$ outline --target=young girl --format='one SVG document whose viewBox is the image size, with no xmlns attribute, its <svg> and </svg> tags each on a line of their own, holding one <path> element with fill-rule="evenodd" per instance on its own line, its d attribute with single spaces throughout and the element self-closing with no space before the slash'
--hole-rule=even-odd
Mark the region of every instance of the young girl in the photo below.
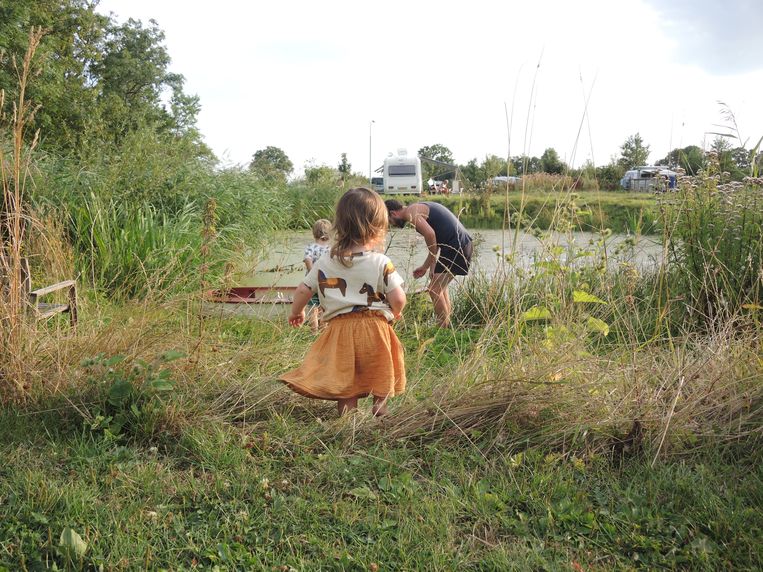
<svg viewBox="0 0 763 572">
<path fill-rule="evenodd" d="M 329 252 L 330 248 L 329 234 L 331 222 L 325 219 L 318 219 L 313 226 L 312 231 L 314 242 L 308 245 L 305 249 L 303 261 L 306 269 L 306 275 L 311 270 L 314 263 L 324 254 Z M 317 294 L 313 294 L 307 305 L 310 325 L 313 332 L 317 332 L 319 327 L 319 320 L 321 316 L 320 302 Z"/>
<path fill-rule="evenodd" d="M 388 223 L 387 209 L 378 194 L 366 188 L 354 188 L 345 193 L 337 203 L 334 227 L 334 241 L 329 256 L 323 256 L 316 261 L 295 294 L 288 322 L 297 328 L 304 322 L 306 304 L 314 293 L 318 293 L 327 326 L 308 351 L 303 364 L 280 378 L 296 392 L 309 397 L 337 401 L 339 414 L 357 407 L 358 398 L 373 395 L 373 415 L 386 415 L 388 398 L 403 393 L 406 384 L 403 349 L 390 323 L 394 319 L 399 318 L 406 301 L 401 278 L 389 258 L 373 249 L 383 243 Z"/>
</svg>

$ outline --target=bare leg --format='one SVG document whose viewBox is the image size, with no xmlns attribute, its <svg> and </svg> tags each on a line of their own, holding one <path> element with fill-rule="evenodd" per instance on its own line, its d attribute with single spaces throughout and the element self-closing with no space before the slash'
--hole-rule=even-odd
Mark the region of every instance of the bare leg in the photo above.
<svg viewBox="0 0 763 572">
<path fill-rule="evenodd" d="M 337 400 L 337 407 L 339 415 L 342 415 L 348 412 L 357 408 L 358 397 L 352 397 L 354 398 L 341 399 Z"/>
<path fill-rule="evenodd" d="M 387 415 L 388 411 L 387 406 L 387 397 L 380 397 L 373 395 L 373 401 L 372 412 L 375 417 L 381 417 Z"/>
<path fill-rule="evenodd" d="M 319 324 L 319 314 L 320 310 L 319 307 L 312 307 L 309 312 L 309 322 L 311 330 L 314 334 L 318 332 Z"/>
<path fill-rule="evenodd" d="M 452 308 L 448 290 L 448 284 L 453 280 L 453 275 L 446 273 L 438 273 L 433 276 L 429 286 L 429 293 L 433 303 L 435 315 L 441 327 L 449 327 Z"/>
</svg>

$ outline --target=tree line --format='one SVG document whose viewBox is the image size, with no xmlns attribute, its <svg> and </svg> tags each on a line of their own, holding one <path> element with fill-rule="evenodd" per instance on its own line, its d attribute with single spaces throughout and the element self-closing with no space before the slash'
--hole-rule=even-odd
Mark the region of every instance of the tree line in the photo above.
<svg viewBox="0 0 763 572">
<path fill-rule="evenodd" d="M 471 189 L 478 189 L 497 176 L 519 176 L 540 173 L 555 175 L 569 175 L 575 178 L 585 175 L 596 180 L 600 188 L 607 190 L 620 189 L 619 182 L 627 170 L 647 164 L 650 154 L 650 146 L 646 144 L 640 133 L 628 137 L 621 146 L 619 156 L 612 158 L 608 164 L 597 167 L 588 162 L 579 168 L 572 168 L 562 160 L 555 148 L 547 148 L 540 157 L 523 155 L 500 157 L 495 154 L 489 154 L 480 162 L 476 157 L 463 164 L 455 163 L 452 151 L 445 145 L 438 143 L 421 147 L 418 151 L 418 156 L 435 160 L 443 165 L 424 163 L 422 169 L 424 180 L 452 180 L 460 173 L 462 181 Z M 728 174 L 728 179 L 738 181 L 760 169 L 763 164 L 763 153 L 758 153 L 758 147 L 748 151 L 744 145 L 733 146 L 734 136 L 718 133 L 706 152 L 696 144 L 674 149 L 654 164 L 682 170 L 688 175 L 696 175 L 706 169 L 711 158 L 717 161 L 721 171 Z M 284 150 L 270 146 L 255 153 L 249 165 L 249 169 L 261 175 L 285 182 L 293 170 L 293 165 Z M 316 169 L 333 172 L 341 178 L 349 174 L 351 167 L 344 152 L 337 168 L 308 166 L 305 172 L 308 180 L 314 177 Z M 363 174 L 355 173 L 356 178 L 363 178 Z"/>
</svg>

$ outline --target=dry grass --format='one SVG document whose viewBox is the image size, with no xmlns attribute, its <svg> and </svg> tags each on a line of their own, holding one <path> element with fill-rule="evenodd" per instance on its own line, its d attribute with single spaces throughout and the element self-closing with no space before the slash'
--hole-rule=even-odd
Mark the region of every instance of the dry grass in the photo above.
<svg viewBox="0 0 763 572">
<path fill-rule="evenodd" d="M 18 78 L 18 100 L 14 102 L 10 120 L 6 121 L 4 92 L 0 92 L 0 124 L 10 132 L 10 151 L 5 149 L 6 137 L 0 138 L 0 180 L 2 184 L 2 201 L 0 211 L 0 237 L 2 241 L 0 249 L 0 349 L 0 394 L 14 398 L 21 398 L 29 388 L 26 373 L 26 359 L 29 351 L 30 329 L 26 319 L 26 304 L 23 274 L 23 260 L 25 253 L 25 237 L 29 219 L 23 202 L 31 160 L 31 153 L 37 143 L 38 133 L 34 137 L 30 145 L 25 145 L 25 131 L 37 109 L 26 100 L 26 86 L 32 72 L 32 61 L 43 34 L 42 30 L 33 28 L 30 33 L 28 47 L 20 68 L 15 65 Z"/>
</svg>

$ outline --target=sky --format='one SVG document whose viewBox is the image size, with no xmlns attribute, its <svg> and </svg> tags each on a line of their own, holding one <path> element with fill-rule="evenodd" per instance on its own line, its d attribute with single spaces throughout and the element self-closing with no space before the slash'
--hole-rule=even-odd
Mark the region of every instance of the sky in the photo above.
<svg viewBox="0 0 763 572">
<path fill-rule="evenodd" d="M 638 133 L 650 149 L 649 162 L 657 162 L 672 149 L 693 145 L 708 148 L 718 131 L 734 133 L 750 149 L 763 134 L 763 63 L 762 0 L 646 0 L 421 1 L 391 0 L 384 2 L 284 0 L 280 2 L 173 0 L 101 0 L 98 10 L 121 23 L 132 17 L 146 24 L 152 18 L 165 33 L 172 71 L 184 75 L 186 92 L 200 96 L 199 126 L 205 141 L 225 165 L 247 165 L 255 151 L 274 145 L 287 153 L 298 177 L 307 165 L 337 166 L 344 152 L 354 171 L 365 175 L 380 166 L 387 155 L 405 148 L 410 156 L 426 145 L 444 144 L 460 164 L 492 154 L 540 156 L 550 146 L 573 168 L 591 160 L 596 165 L 609 164 L 627 138 Z M 736 130 L 731 124 L 725 110 L 733 112 Z"/>
</svg>

